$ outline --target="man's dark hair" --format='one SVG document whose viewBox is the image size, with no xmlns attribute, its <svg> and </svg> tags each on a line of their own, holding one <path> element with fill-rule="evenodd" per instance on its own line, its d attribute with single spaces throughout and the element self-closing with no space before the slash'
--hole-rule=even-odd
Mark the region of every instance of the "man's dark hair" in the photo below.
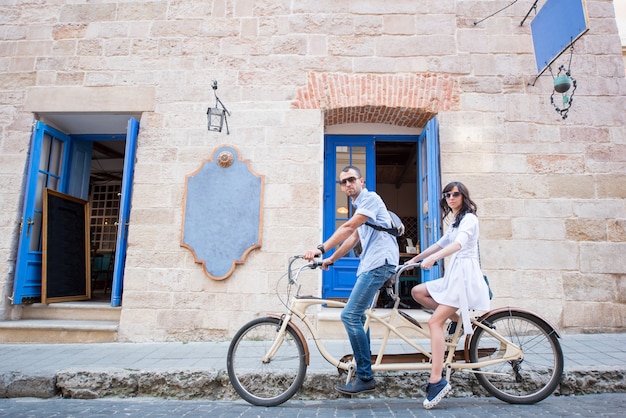
<svg viewBox="0 0 626 418">
<path fill-rule="evenodd" d="M 340 171 L 343 172 L 348 172 L 349 170 L 353 170 L 358 174 L 358 178 L 362 178 L 361 170 L 358 167 L 350 165 L 345 167 Z"/>
</svg>

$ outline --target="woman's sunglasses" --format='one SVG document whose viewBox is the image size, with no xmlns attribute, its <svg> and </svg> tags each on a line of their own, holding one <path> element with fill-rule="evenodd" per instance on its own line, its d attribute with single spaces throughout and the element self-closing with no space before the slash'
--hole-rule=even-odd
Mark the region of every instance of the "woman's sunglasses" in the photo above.
<svg viewBox="0 0 626 418">
<path fill-rule="evenodd" d="M 461 195 L 461 192 L 457 192 L 459 191 L 455 192 L 449 192 L 443 193 L 443 197 L 446 199 L 448 199 L 452 197 L 457 197 Z"/>
</svg>

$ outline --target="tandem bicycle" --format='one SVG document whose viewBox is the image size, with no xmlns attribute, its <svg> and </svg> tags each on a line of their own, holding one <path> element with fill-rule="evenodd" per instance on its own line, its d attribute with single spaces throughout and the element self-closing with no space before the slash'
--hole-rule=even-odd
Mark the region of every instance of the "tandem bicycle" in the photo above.
<svg viewBox="0 0 626 418">
<path fill-rule="evenodd" d="M 321 262 L 307 262 L 300 256 L 292 256 L 289 261 L 287 272 L 281 279 L 285 279 L 286 299 L 276 292 L 285 307 L 285 312 L 254 319 L 243 326 L 232 339 L 227 356 L 227 369 L 232 386 L 245 401 L 257 406 L 274 406 L 284 403 L 297 393 L 303 384 L 310 359 L 310 353 L 307 340 L 293 319 L 298 318 L 306 327 L 322 357 L 342 373 L 346 372 L 346 384 L 354 378 L 356 365 L 351 354 L 336 359 L 325 347 L 322 333 L 314 326 L 308 311 L 312 306 L 344 307 L 346 302 L 300 295 L 300 277 L 303 271 L 317 269 Z M 490 394 L 503 401 L 514 404 L 531 404 L 541 401 L 553 393 L 562 378 L 564 360 L 557 330 L 537 314 L 518 308 L 507 307 L 492 310 L 470 319 L 475 333 L 466 336 L 463 346 L 457 349 L 463 336 L 462 327 L 458 326 L 450 341 L 446 341 L 447 350 L 444 359 L 444 369 L 448 382 L 454 370 L 473 373 L 479 382 Z M 382 326 L 382 334 L 377 351 L 372 348 L 372 371 L 418 371 L 431 370 L 431 353 L 408 334 L 429 338 L 428 324 L 421 323 L 399 308 L 400 298 L 397 293 L 397 281 L 404 270 L 419 267 L 418 263 L 399 266 L 394 276 L 379 290 L 366 313 L 365 329 L 376 323 Z M 394 300 L 393 307 L 377 313 L 376 302 L 383 291 Z M 386 350 L 397 340 L 407 346 L 410 352 L 390 353 Z"/>
</svg>

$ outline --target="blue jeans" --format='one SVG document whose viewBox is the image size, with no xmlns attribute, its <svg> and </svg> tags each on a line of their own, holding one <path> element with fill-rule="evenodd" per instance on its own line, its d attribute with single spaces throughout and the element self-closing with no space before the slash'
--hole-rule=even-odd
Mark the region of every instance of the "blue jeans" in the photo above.
<svg viewBox="0 0 626 418">
<path fill-rule="evenodd" d="M 347 332 L 353 351 L 355 360 L 357 365 L 356 376 L 363 380 L 369 380 L 373 378 L 371 363 L 371 356 L 369 332 L 366 333 L 363 326 L 365 322 L 366 318 L 365 312 L 372 302 L 377 291 L 385 282 L 390 277 L 395 273 L 395 266 L 386 264 L 372 270 L 365 272 L 358 276 L 347 303 L 341 314 L 341 319 Z"/>
</svg>

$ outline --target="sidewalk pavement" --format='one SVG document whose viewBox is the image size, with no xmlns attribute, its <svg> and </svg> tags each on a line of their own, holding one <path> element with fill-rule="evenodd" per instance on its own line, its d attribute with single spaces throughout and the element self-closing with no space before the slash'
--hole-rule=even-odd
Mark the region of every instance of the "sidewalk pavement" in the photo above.
<svg viewBox="0 0 626 418">
<path fill-rule="evenodd" d="M 114 343 L 75 344 L 0 344 L 0 397 L 35 397 L 44 398 L 58 396 L 87 399 L 111 396 L 152 396 L 182 399 L 208 398 L 222 400 L 239 399 L 229 382 L 226 370 L 226 357 L 230 341 L 220 342 Z M 564 395 L 617 392 L 626 392 L 626 333 L 610 334 L 564 334 L 560 340 L 565 359 L 565 373 L 557 393 Z M 300 399 L 319 399 L 330 396 L 334 383 L 329 383 L 329 394 L 319 388 L 329 381 L 338 379 L 337 370 L 322 358 L 314 344 L 310 340 L 311 361 Z M 330 352 L 338 357 L 351 352 L 348 341 L 325 341 Z M 376 375 L 378 380 L 393 379 L 412 377 L 424 382 L 426 375 L 422 372 L 403 372 Z M 475 387 L 460 391 L 455 390 L 456 396 L 481 395 Z M 452 378 L 453 383 L 465 378 L 475 382 L 474 376 L 464 377 L 456 374 Z M 422 396 L 418 390 L 402 396 Z M 387 392 L 380 393 L 383 398 Z M 418 384 L 411 381 L 409 385 Z"/>
</svg>

